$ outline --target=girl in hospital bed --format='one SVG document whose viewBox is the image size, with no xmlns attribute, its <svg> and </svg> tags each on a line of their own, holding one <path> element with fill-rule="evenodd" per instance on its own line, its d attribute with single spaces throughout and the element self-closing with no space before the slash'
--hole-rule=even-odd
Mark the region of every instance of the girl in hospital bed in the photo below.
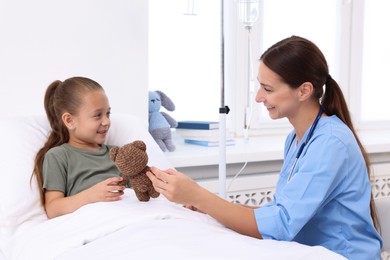
<svg viewBox="0 0 390 260">
<path fill-rule="evenodd" d="M 301 37 L 292 36 L 277 43 L 268 49 L 260 58 L 258 77 L 260 87 L 256 96 L 256 101 L 265 105 L 272 119 L 287 118 L 294 128 L 285 141 L 284 161 L 277 184 L 273 201 L 261 207 L 253 208 L 231 203 L 206 190 L 184 174 L 171 169 L 163 171 L 154 167 L 148 174 L 156 190 L 170 200 L 207 213 L 228 227 L 240 233 L 257 238 L 292 241 L 308 245 L 321 245 L 350 259 L 380 259 L 382 241 L 376 229 L 377 221 L 369 181 L 369 163 L 367 155 L 355 132 L 343 94 L 337 83 L 330 75 L 325 57 L 315 44 Z"/>
<path fill-rule="evenodd" d="M 60 216 L 74 211 L 82 206 L 92 202 L 107 201 L 117 201 L 123 195 L 125 187 L 116 183 L 123 181 L 119 172 L 109 156 L 109 147 L 104 142 L 110 127 L 110 107 L 108 99 L 102 87 L 96 82 L 90 79 L 82 77 L 73 77 L 62 82 L 58 80 L 49 85 L 46 91 L 44 102 L 45 110 L 52 129 L 47 141 L 37 154 L 35 160 L 34 170 L 41 192 L 41 201 L 49 218 Z"/>
</svg>

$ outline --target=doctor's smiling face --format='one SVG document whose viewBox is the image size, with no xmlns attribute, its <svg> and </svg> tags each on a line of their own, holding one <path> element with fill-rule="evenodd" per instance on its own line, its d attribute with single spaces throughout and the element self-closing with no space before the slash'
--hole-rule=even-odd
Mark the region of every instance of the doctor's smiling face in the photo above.
<svg viewBox="0 0 390 260">
<path fill-rule="evenodd" d="M 285 117 L 290 118 L 294 113 L 298 104 L 298 90 L 292 88 L 282 80 L 280 76 L 271 70 L 260 60 L 258 79 L 260 86 L 258 91 L 256 95 L 256 102 L 260 103 L 262 102 L 268 110 L 269 114 L 272 119 L 277 119 Z"/>
</svg>

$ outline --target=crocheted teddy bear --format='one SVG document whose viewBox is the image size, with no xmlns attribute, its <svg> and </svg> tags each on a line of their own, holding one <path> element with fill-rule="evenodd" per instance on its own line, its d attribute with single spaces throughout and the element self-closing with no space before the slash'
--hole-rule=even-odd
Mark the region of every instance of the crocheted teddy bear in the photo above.
<svg viewBox="0 0 390 260">
<path fill-rule="evenodd" d="M 175 106 L 172 100 L 165 94 L 161 91 L 157 90 L 158 91 L 149 91 L 149 99 L 148 104 L 149 108 L 149 131 L 150 133 L 163 152 L 167 151 L 173 152 L 176 148 L 172 139 L 171 132 L 170 128 L 174 128 L 177 127 L 177 121 L 167 113 L 159 110 L 163 107 L 169 111 L 175 111 Z"/>
<path fill-rule="evenodd" d="M 146 145 L 143 141 L 137 140 L 120 147 L 111 147 L 109 154 L 111 159 L 115 164 L 124 177 L 124 183 L 129 182 L 135 193 L 139 201 L 149 201 L 150 198 L 156 198 L 160 195 L 154 188 L 150 180 L 145 173 L 150 169 L 147 165 L 148 161 L 148 156 L 146 152 Z"/>
</svg>

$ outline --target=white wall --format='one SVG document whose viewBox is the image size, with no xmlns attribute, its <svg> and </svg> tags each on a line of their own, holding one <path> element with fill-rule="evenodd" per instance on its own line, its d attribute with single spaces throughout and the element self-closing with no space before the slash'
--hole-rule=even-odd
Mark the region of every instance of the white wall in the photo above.
<svg viewBox="0 0 390 260">
<path fill-rule="evenodd" d="M 52 0 L 0 0 L 0 115 L 33 114 L 44 113 L 43 102 L 44 93 L 48 85 L 53 81 L 57 79 L 63 80 L 72 76 L 84 76 L 89 77 L 97 81 L 104 87 L 109 98 L 113 113 L 123 113 L 134 114 L 147 120 L 147 73 L 148 47 L 147 43 L 148 27 L 148 0 L 68 0 L 64 1 Z"/>
</svg>

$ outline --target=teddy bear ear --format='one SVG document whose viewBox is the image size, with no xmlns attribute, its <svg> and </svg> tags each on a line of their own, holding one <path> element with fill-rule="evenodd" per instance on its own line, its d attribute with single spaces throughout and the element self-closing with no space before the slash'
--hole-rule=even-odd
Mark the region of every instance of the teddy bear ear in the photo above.
<svg viewBox="0 0 390 260">
<path fill-rule="evenodd" d="M 111 160 L 115 162 L 117 154 L 119 150 L 119 147 L 112 147 L 109 152 L 109 157 L 110 155 Z"/>
<path fill-rule="evenodd" d="M 139 140 L 137 140 L 133 142 L 133 145 L 139 149 L 144 150 L 142 151 L 146 151 L 146 145 L 143 141 Z"/>
</svg>

